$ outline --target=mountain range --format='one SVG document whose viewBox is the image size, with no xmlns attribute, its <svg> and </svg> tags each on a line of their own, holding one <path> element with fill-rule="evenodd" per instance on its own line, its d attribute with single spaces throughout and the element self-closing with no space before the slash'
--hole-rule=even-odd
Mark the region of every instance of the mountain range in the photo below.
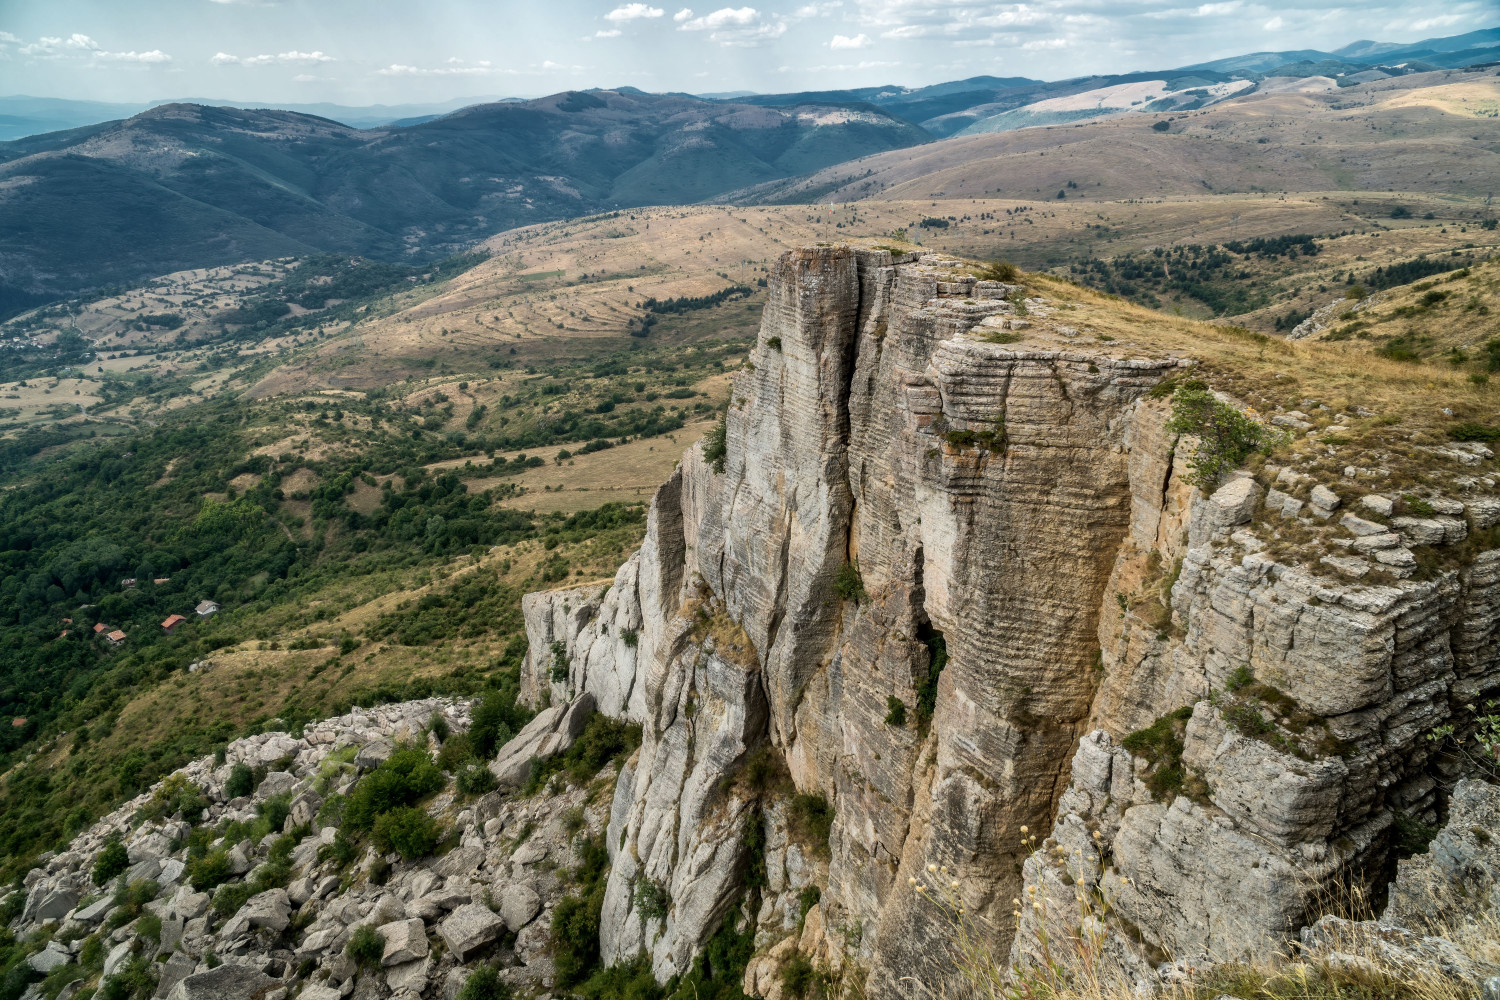
<svg viewBox="0 0 1500 1000">
<path fill-rule="evenodd" d="M 431 259 L 516 226 L 638 206 L 699 202 L 816 174 L 840 164 L 948 139 L 1126 115 L 1170 116 L 1285 88 L 1331 91 L 1439 68 L 1482 64 L 1500 52 L 1500 27 L 1405 45 L 1360 41 L 1331 53 L 1312 50 L 1254 53 L 1180 69 L 1050 81 L 984 76 L 917 88 L 892 86 L 712 99 L 688 94 L 649 94 L 633 88 L 568 92 L 530 101 L 505 99 L 453 109 L 440 105 L 256 109 L 187 102 L 149 107 L 131 116 L 0 142 L 0 318 L 52 299 L 176 270 L 321 251 L 347 252 L 386 259 Z M 0 115 L 64 121 L 114 113 L 119 105 L 0 98 Z M 835 188 L 869 192 L 854 172 L 779 187 L 777 197 L 811 198 Z M 969 146 L 961 161 L 973 160 L 982 146 Z"/>
<path fill-rule="evenodd" d="M 839 161 L 928 141 L 926 132 L 873 107 L 760 107 L 636 93 L 570 92 L 530 102 L 477 105 L 414 126 L 359 130 L 327 119 L 285 111 L 165 105 L 127 119 L 0 144 L 0 315 L 77 289 L 113 284 L 177 269 L 320 251 L 350 252 L 389 259 L 447 253 L 514 226 L 629 206 L 700 201 L 732 189 L 814 171 Z"/>
</svg>

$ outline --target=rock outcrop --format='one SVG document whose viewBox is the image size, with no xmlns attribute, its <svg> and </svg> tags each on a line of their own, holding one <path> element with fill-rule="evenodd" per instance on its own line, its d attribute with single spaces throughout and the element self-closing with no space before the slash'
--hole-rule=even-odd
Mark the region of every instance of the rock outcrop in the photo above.
<svg viewBox="0 0 1500 1000">
<path fill-rule="evenodd" d="M 973 278 L 959 261 L 824 246 L 787 253 L 776 265 L 759 342 L 734 384 L 721 455 L 691 450 L 651 504 L 646 540 L 609 586 L 528 595 L 527 691 L 559 700 L 593 693 L 601 710 L 644 723 L 644 746 L 617 786 L 607 839 L 614 858 L 601 938 L 609 961 L 648 951 L 659 978 L 681 972 L 720 922 L 745 901 L 746 824 L 768 824 L 775 798 L 741 776 L 770 747 L 799 793 L 829 802 L 833 820 L 812 923 L 822 936 L 797 947 L 865 966 L 877 996 L 909 977 L 937 989 L 953 973 L 944 923 L 909 881 L 942 867 L 969 914 L 1024 963 L 1037 918 L 1011 915 L 1024 878 L 1073 885 L 1054 848 L 1087 854 L 1111 892 L 1120 964 L 1148 976 L 1161 955 L 1217 961 L 1277 953 L 1316 915 L 1316 898 L 1338 879 L 1376 877 L 1387 857 L 1396 816 L 1433 822 L 1440 806 L 1432 743 L 1424 736 L 1500 686 L 1500 549 L 1466 551 L 1456 568 L 1416 578 L 1412 546 L 1458 545 L 1488 517 L 1489 494 L 1454 502 L 1438 528 L 1379 514 L 1380 496 L 1339 520 L 1340 493 L 1291 469 L 1237 474 L 1206 497 L 1187 476 L 1191 446 L 1166 430 L 1171 403 L 1153 390 L 1192 362 L 1083 345 L 1040 298 L 1018 304 L 1017 288 Z M 1282 517 L 1328 539 L 1327 559 L 1281 561 L 1270 551 Z M 670 903 L 664 916 L 637 913 L 642 879 L 661 887 Z M 1120 745 L 1129 733 L 1165 733 L 1155 753 L 1139 757 Z M 1035 857 L 1024 830 L 1054 831 Z M 781 917 L 797 903 L 772 897 L 762 908 Z M 764 991 L 765 970 L 755 965 L 746 986 Z"/>
<path fill-rule="evenodd" d="M 1500 510 L 1487 447 L 1469 441 L 1431 452 L 1462 467 L 1447 493 L 1374 492 L 1354 464 L 1337 483 L 1288 464 L 1233 472 L 1209 491 L 1193 486 L 1194 441 L 1169 432 L 1173 385 L 1193 364 L 1170 353 L 1080 339 L 1058 304 L 971 274 L 961 261 L 835 246 L 791 251 L 776 264 L 759 341 L 735 382 L 720 441 L 692 448 L 652 501 L 644 541 L 611 583 L 527 595 L 522 694 L 539 712 L 473 779 L 499 788 L 462 797 L 446 787 L 421 803 L 452 834 L 436 857 L 358 856 L 338 834 L 336 803 L 405 742 L 469 727 L 468 703 L 414 701 L 239 740 L 106 817 L 27 875 L 14 930 L 35 975 L 65 975 L 89 953 L 90 976 L 156 970 L 159 996 L 451 999 L 476 963 L 498 961 L 509 984 L 539 991 L 557 986 L 551 929 L 573 870 L 608 868 L 599 918 L 599 958 L 610 964 L 644 957 L 659 980 L 686 973 L 716 933 L 752 934 L 746 992 L 781 1000 L 781 967 L 799 954 L 833 976 L 854 970 L 874 998 L 959 988 L 950 947 L 955 906 L 1001 965 L 1038 966 L 1049 941 L 1086 939 L 1093 969 L 1143 990 L 1189 966 L 1274 956 L 1294 943 L 1333 962 L 1385 956 L 1475 981 L 1495 974 L 1444 935 L 1498 919 L 1495 787 L 1460 779 L 1495 765 L 1462 753 L 1494 746 L 1500 669 Z M 527 798 L 536 763 L 585 738 L 593 712 L 641 724 L 641 746 L 602 781 Z M 1381 923 L 1326 913 L 1334 886 L 1371 896 L 1389 876 L 1395 843 L 1448 821 L 1429 854 L 1401 862 Z M 1307 441 L 1338 431 L 1311 401 L 1268 422 Z M 125 846 L 120 895 L 93 884 L 94 864 L 114 840 Z M 223 861 L 218 896 L 194 890 L 189 864 L 207 848 Z M 289 837 L 243 835 L 274 797 Z M 162 815 L 184 787 L 207 797 L 199 816 Z M 238 764 L 262 776 L 250 796 L 229 794 Z"/>
</svg>

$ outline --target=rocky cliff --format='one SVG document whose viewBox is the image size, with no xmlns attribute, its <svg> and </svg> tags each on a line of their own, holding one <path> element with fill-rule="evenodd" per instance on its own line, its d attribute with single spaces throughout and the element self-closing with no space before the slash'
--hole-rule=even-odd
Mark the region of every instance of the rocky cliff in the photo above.
<svg viewBox="0 0 1500 1000">
<path fill-rule="evenodd" d="M 1334 883 L 1381 880 L 1398 818 L 1420 824 L 1437 819 L 1445 767 L 1427 733 L 1450 720 L 1462 728 L 1500 681 L 1500 567 L 1493 479 L 1468 474 L 1403 518 L 1391 497 L 1362 489 L 1355 468 L 1331 485 L 1288 465 L 1235 474 L 1206 497 L 1187 470 L 1194 443 L 1169 432 L 1171 381 L 1194 364 L 1173 352 L 1085 339 L 1067 323 L 1069 307 L 975 275 L 960 261 L 836 246 L 791 251 L 776 264 L 759 341 L 735 383 L 720 454 L 693 449 L 652 501 L 647 539 L 609 586 L 529 594 L 524 603 L 531 648 L 524 681 L 531 697 L 560 703 L 588 693 L 603 710 L 644 724 L 644 745 L 617 785 L 607 839 L 613 860 L 601 934 L 606 961 L 648 951 L 659 978 L 680 972 L 724 918 L 743 911 L 771 956 L 751 964 L 746 988 L 775 994 L 774 960 L 796 946 L 836 969 L 852 958 L 878 996 L 907 976 L 936 989 L 953 976 L 947 926 L 912 883 L 937 868 L 996 950 L 1033 961 L 1043 917 L 1013 910 L 1024 883 L 1074 901 L 1079 885 L 1109 892 L 1111 945 L 1125 974 L 1149 979 L 1157 963 L 1263 957 L 1285 949 Z M 789 802 L 832 814 L 828 842 L 806 842 Z M 642 879 L 666 889 L 665 915 L 636 913 Z M 1276 418 L 1290 440 L 1315 429 L 1304 413 Z M 757 778 L 769 756 L 790 778 L 780 791 Z M 1046 919 L 1076 923 L 1080 915 L 1059 904 Z M 1481 445 L 1462 464 L 1490 462 Z"/>
<path fill-rule="evenodd" d="M 1431 996 L 1500 996 L 1500 837 L 1499 733 L 1500 506 L 1489 448 L 1403 431 L 1405 444 L 1354 447 L 1356 418 L 1315 401 L 1268 415 L 1275 451 L 1198 488 L 1202 441 L 1177 433 L 1176 408 L 1204 370 L 1166 333 L 1111 334 L 1057 282 L 1046 297 L 974 275 L 963 261 L 821 246 L 779 260 L 758 344 L 736 380 L 721 439 L 691 449 L 651 504 L 645 541 L 610 583 L 527 595 L 522 694 L 540 711 L 501 728 L 486 697 L 488 774 L 475 756 L 482 712 L 455 700 L 404 703 L 241 739 L 177 772 L 38 861 L 19 893 L 2 894 L 26 997 L 118 996 L 247 1000 L 453 1000 L 476 974 L 531 994 L 568 989 L 598 965 L 643 961 L 663 983 L 720 955 L 747 993 L 780 1000 L 800 967 L 882 996 L 963 992 L 951 947 L 957 931 L 1003 969 L 1076 968 L 1141 991 L 1210 964 L 1300 953 L 1338 968 L 1417 970 L 1463 987 Z M 379 833 L 387 815 L 434 838 L 420 844 Z M 383 810 L 367 838 L 348 817 L 378 800 Z M 1379 923 L 1368 901 L 1390 899 Z"/>
</svg>

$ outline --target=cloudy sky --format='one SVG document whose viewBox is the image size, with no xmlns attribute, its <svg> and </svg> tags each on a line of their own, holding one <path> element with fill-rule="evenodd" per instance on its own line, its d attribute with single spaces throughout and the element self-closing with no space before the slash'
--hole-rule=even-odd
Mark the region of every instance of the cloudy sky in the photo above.
<svg viewBox="0 0 1500 1000">
<path fill-rule="evenodd" d="M 921 85 L 982 74 L 1056 79 L 1092 73 L 1166 68 L 1262 49 L 1336 48 L 1358 39 L 1405 41 L 1472 30 L 1500 22 L 1497 0 L 1467 0 L 1439 5 L 1399 0 L 1317 0 L 1295 5 L 1272 0 L 1228 0 L 1184 5 L 1168 0 L 1038 0 L 1028 3 L 946 0 L 729 0 L 753 5 L 725 7 L 579 0 L 0 0 L 0 93 L 130 102 L 187 97 L 263 102 L 412 103 L 482 95 L 536 96 L 565 89 L 630 85 L 653 91 L 772 91 L 886 84 Z"/>
</svg>

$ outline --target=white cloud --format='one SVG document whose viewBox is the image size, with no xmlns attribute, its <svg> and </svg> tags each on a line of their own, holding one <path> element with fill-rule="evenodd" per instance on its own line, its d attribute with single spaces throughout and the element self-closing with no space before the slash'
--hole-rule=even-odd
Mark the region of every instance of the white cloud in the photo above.
<svg viewBox="0 0 1500 1000">
<path fill-rule="evenodd" d="M 1040 51 L 1061 49 L 1067 47 L 1068 41 L 1064 38 L 1052 38 L 1050 39 L 1036 39 L 1028 41 L 1022 44 L 1021 49 L 1029 51 Z"/>
<path fill-rule="evenodd" d="M 222 52 L 216 53 L 210 60 L 211 64 L 220 65 L 264 66 L 274 64 L 317 64 L 335 61 L 334 57 L 329 56 L 320 50 L 305 52 L 294 50 L 278 54 L 262 54 L 243 58 Z"/>
<path fill-rule="evenodd" d="M 1201 4 L 1195 11 L 1196 16 L 1215 16 L 1231 13 L 1239 9 L 1241 5 L 1239 0 L 1226 0 L 1226 2 L 1213 2 Z"/>
<path fill-rule="evenodd" d="M 0 31 L 0 44 L 10 43 L 11 44 L 18 44 L 22 41 L 19 37 L 4 31 Z"/>
<path fill-rule="evenodd" d="M 706 15 L 685 21 L 679 30 L 690 31 L 707 30 L 711 31 L 733 26 L 742 27 L 753 24 L 760 19 L 759 11 L 749 6 L 738 8 L 722 8 Z"/>
<path fill-rule="evenodd" d="M 388 76 L 440 76 L 487 75 L 496 72 L 487 62 L 476 66 L 455 66 L 451 65 L 432 68 L 426 68 L 403 64 L 392 64 L 375 72 L 379 75 Z"/>
<path fill-rule="evenodd" d="M 93 52 L 94 57 L 101 60 L 120 62 L 129 62 L 145 64 L 160 64 L 172 61 L 172 57 L 158 49 L 145 52 L 115 52 L 97 51 Z"/>
<path fill-rule="evenodd" d="M 1280 16 L 1274 16 L 1264 24 L 1265 30 L 1272 31 L 1278 31 L 1282 29 L 1284 22 Z"/>
<path fill-rule="evenodd" d="M 593 37 L 598 38 L 612 38 L 619 37 L 623 32 L 619 29 L 599 29 Z"/>
<path fill-rule="evenodd" d="M 851 50 L 865 48 L 871 44 L 871 39 L 866 35 L 861 33 L 852 37 L 835 34 L 829 43 L 829 48 L 833 50 Z"/>
<path fill-rule="evenodd" d="M 292 79 L 295 82 L 302 83 L 323 82 L 330 80 L 330 77 L 307 74 L 296 74 Z"/>
<path fill-rule="evenodd" d="M 692 18 L 694 12 L 689 8 L 684 8 L 673 14 L 673 20 L 679 24 Z"/>
<path fill-rule="evenodd" d="M 1423 32 L 1431 29 L 1448 27 L 1463 20 L 1463 16 L 1456 14 L 1447 14 L 1424 19 L 1411 24 L 1410 30 L 1414 32 Z"/>
<path fill-rule="evenodd" d="M 21 54 L 45 59 L 57 59 L 73 54 L 86 55 L 97 61 L 146 64 L 158 64 L 172 61 L 172 57 L 159 49 L 141 52 L 133 51 L 114 52 L 105 50 L 91 37 L 81 33 L 74 33 L 67 37 L 43 36 L 36 41 L 21 48 Z"/>
<path fill-rule="evenodd" d="M 616 8 L 605 15 L 605 19 L 616 23 L 640 19 L 651 19 L 663 17 L 665 11 L 660 8 L 652 7 L 647 4 L 638 2 L 632 2 Z"/>
</svg>

